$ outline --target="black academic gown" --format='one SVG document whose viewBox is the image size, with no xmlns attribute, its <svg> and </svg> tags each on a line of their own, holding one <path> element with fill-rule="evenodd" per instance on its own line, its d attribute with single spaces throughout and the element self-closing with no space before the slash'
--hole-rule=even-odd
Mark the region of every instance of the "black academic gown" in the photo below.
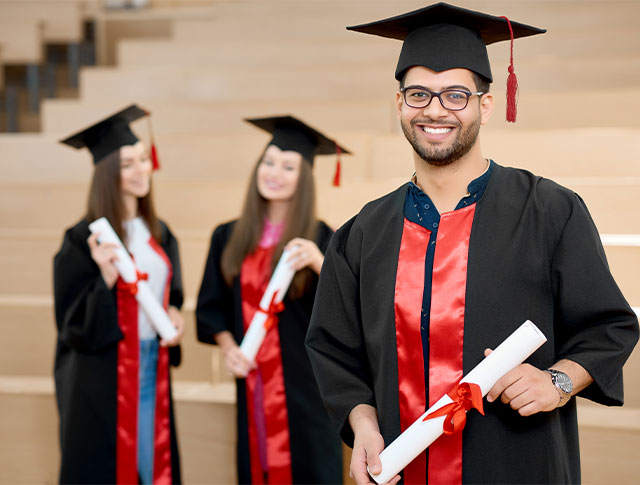
<svg viewBox="0 0 640 485">
<path fill-rule="evenodd" d="M 60 483 L 116 483 L 116 450 L 118 342 L 123 338 L 118 322 L 116 289 L 108 289 L 91 255 L 87 242 L 90 232 L 87 221 L 83 220 L 66 231 L 62 246 L 54 259 L 54 292 L 56 321 L 58 333 L 54 372 L 58 410 L 60 418 L 59 426 L 61 453 Z M 169 304 L 178 308 L 182 306 L 183 296 L 180 264 L 177 241 L 163 222 L 161 245 L 174 268 L 170 287 Z M 170 395 L 171 462 L 173 483 L 181 483 L 180 465 L 173 413 L 173 403 Z M 180 346 L 169 349 L 170 364 L 176 366 L 180 363 Z"/>
<path fill-rule="evenodd" d="M 324 408 L 304 345 L 304 341 L 312 309 L 317 279 L 314 278 L 312 285 L 302 298 L 293 300 L 288 297 L 284 299 L 285 309 L 279 315 L 278 331 L 280 340 L 289 428 L 292 479 L 294 483 L 342 483 L 341 447 L 339 438 L 330 421 Z M 231 234 L 234 222 L 218 226 L 213 233 L 196 310 L 198 340 L 205 343 L 214 344 L 214 334 L 226 330 L 233 334 L 237 343 L 241 343 L 244 334 L 240 278 L 234 278 L 233 287 L 226 286 L 220 268 L 221 254 Z M 246 390 L 243 379 L 237 379 L 237 426 L 238 432 L 237 455 L 238 480 L 240 484 L 251 483 Z M 315 242 L 321 251 L 325 251 L 333 232 L 325 223 L 320 222 Z"/>
<path fill-rule="evenodd" d="M 571 359 L 585 368 L 595 381 L 579 395 L 604 405 L 623 405 L 622 367 L 638 339 L 638 320 L 611 276 L 597 230 L 581 198 L 571 191 L 526 171 L 496 166 L 483 198 L 478 202 L 471 231 L 467 273 L 462 372 L 466 374 L 482 360 L 484 348 L 494 348 L 527 319 L 533 320 L 549 340 L 526 361 L 543 370 L 561 359 Z M 400 243 L 403 229 L 403 208 L 408 184 L 368 205 L 337 231 L 327 251 L 306 343 L 323 399 L 346 444 L 353 445 L 353 435 L 347 418 L 354 406 L 362 402 L 377 407 L 381 432 L 387 446 L 400 434 L 398 366 L 394 312 L 394 292 Z M 562 408 L 523 418 L 502 402 L 485 403 L 485 417 L 474 411 L 469 412 L 463 436 L 463 483 L 579 483 L 580 469 L 575 398 Z"/>
</svg>

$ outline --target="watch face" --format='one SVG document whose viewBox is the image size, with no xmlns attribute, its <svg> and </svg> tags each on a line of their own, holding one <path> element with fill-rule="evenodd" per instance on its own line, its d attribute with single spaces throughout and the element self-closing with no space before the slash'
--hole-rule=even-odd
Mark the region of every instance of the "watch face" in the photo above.
<svg viewBox="0 0 640 485">
<path fill-rule="evenodd" d="M 559 389 L 568 394 L 572 392 L 573 385 L 571 379 L 564 373 L 558 371 L 554 373 L 555 382 L 554 383 Z"/>
</svg>

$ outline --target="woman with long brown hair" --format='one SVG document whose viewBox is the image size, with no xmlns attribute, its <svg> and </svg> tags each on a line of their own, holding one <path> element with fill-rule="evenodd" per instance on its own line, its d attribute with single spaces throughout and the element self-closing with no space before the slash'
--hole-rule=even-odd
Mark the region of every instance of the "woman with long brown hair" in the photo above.
<svg viewBox="0 0 640 485">
<path fill-rule="evenodd" d="M 134 105 L 62 141 L 76 148 L 89 147 L 95 164 L 86 216 L 66 232 L 61 248 L 54 258 L 54 287 L 55 313 L 58 332 L 54 373 L 60 424 L 61 465 L 59 479 L 61 483 L 179 483 L 181 479 L 170 386 L 169 366 L 180 363 L 180 342 L 184 325 L 179 309 L 183 300 L 180 265 L 177 242 L 168 227 L 155 216 L 151 190 L 151 174 L 155 164 L 145 146 L 130 130 L 129 123 L 148 114 Z M 99 234 L 90 235 L 89 222 L 105 216 L 133 258 L 141 279 L 146 280 L 153 294 L 162 302 L 179 333 L 170 341 L 160 340 L 153 326 L 136 301 L 137 284 L 126 283 L 120 278 L 115 265 L 115 244 L 98 242 Z"/>
<path fill-rule="evenodd" d="M 196 310 L 198 340 L 219 346 L 224 354 L 226 367 L 237 379 L 238 483 L 341 483 L 341 445 L 324 409 L 304 345 L 323 255 L 333 231 L 315 216 L 315 197 L 312 167 L 315 155 L 347 152 L 334 142 L 299 120 L 287 116 L 246 120 L 274 135 L 252 171 L 240 219 L 218 226 L 213 233 Z M 290 263 L 297 272 L 284 301 L 284 310 L 278 314 L 278 324 L 269 329 L 254 361 L 248 360 L 240 350 L 239 345 L 259 305 L 274 268 L 285 248 L 290 252 Z"/>
</svg>

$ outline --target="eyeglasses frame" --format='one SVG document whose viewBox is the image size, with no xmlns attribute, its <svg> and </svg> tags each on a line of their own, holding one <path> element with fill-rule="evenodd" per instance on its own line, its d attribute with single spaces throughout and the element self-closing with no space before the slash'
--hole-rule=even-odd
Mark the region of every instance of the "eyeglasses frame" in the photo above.
<svg viewBox="0 0 640 485">
<path fill-rule="evenodd" d="M 400 91 L 403 95 L 404 103 L 409 107 L 415 109 L 423 109 L 427 108 L 435 97 L 439 99 L 441 106 L 448 111 L 462 111 L 468 106 L 469 98 L 474 95 L 482 96 L 488 92 L 472 92 L 461 89 L 448 89 L 438 92 L 432 91 L 422 86 L 412 85 L 400 88 Z M 429 93 L 431 97 L 425 106 L 417 107 L 409 104 L 406 99 L 406 91 L 409 89 L 418 89 Z M 466 102 L 464 107 L 453 109 L 446 107 L 441 97 L 442 94 L 449 92 L 458 92 L 466 95 Z"/>
</svg>

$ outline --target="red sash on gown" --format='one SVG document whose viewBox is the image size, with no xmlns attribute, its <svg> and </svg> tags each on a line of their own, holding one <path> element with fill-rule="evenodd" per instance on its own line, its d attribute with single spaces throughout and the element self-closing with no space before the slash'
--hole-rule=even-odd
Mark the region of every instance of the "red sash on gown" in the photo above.
<svg viewBox="0 0 640 485">
<path fill-rule="evenodd" d="M 138 304 L 131 286 L 125 283 L 119 277 L 117 285 L 118 324 L 124 336 L 118 344 L 117 385 L 116 462 L 116 484 L 138 484 L 137 455 L 137 417 L 139 394 L 139 349 L 138 326 Z M 167 347 L 159 347 L 157 368 L 155 420 L 154 429 L 154 464 L 153 483 L 163 485 L 172 483 L 171 457 L 169 374 L 169 355 Z M 164 292 L 164 308 L 168 309 L 170 284 L 172 276 L 172 265 L 166 254 L 152 236 L 149 241 L 150 246 L 159 254 L 169 269 Z"/>
<path fill-rule="evenodd" d="M 251 372 L 245 380 L 248 418 L 251 479 L 253 484 L 281 484 L 292 483 L 288 417 L 278 326 L 276 325 L 270 328 L 256 356 L 257 370 Z M 258 247 L 255 252 L 245 257 L 241 270 L 242 309 L 245 333 L 248 328 L 269 282 L 271 274 L 271 264 L 274 247 L 266 248 Z M 255 416 L 261 410 L 255 410 L 256 396 L 256 388 L 259 372 L 262 383 L 262 394 L 264 419 L 266 430 L 266 458 L 267 470 L 263 470 L 260 458 L 260 448 L 259 437 Z"/>
<path fill-rule="evenodd" d="M 475 204 L 462 209 L 441 214 L 433 264 L 429 340 L 429 407 L 453 387 L 462 376 L 465 303 L 469 241 L 475 210 Z M 425 258 L 430 235 L 430 231 L 405 219 L 399 255 L 395 292 L 395 314 L 398 360 L 398 373 L 401 432 L 411 425 L 427 408 L 426 404 L 421 327 L 421 310 L 424 287 Z M 429 484 L 458 484 L 462 482 L 462 433 L 449 436 L 442 436 L 429 447 Z M 403 470 L 405 484 L 424 483 L 426 472 L 426 453 L 422 453 Z"/>
</svg>

